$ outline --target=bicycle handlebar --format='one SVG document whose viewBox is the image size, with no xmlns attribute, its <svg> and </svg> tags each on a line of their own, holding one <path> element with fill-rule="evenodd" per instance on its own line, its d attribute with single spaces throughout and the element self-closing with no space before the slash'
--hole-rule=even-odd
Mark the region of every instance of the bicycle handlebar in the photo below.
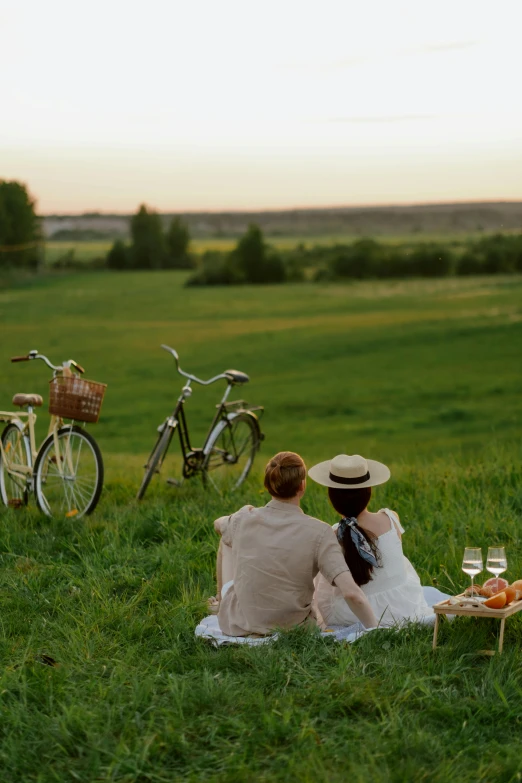
<svg viewBox="0 0 522 783">
<path fill-rule="evenodd" d="M 175 360 L 178 373 L 191 381 L 196 382 L 201 385 L 209 385 L 221 379 L 226 379 L 226 374 L 220 374 L 208 380 L 204 380 L 200 379 L 193 375 L 185 372 L 180 368 L 179 363 L 179 357 L 176 351 L 172 348 L 166 345 L 162 344 L 161 348 L 172 354 Z"/>
<path fill-rule="evenodd" d="M 50 368 L 54 371 L 60 371 L 67 367 L 67 368 L 74 367 L 81 375 L 85 372 L 84 368 L 73 360 L 64 361 L 62 365 L 58 366 L 53 365 L 47 357 L 41 354 L 36 350 L 31 350 L 27 356 L 17 356 L 11 358 L 11 362 L 15 362 L 28 361 L 36 359 L 43 360 L 47 365 Z"/>
</svg>

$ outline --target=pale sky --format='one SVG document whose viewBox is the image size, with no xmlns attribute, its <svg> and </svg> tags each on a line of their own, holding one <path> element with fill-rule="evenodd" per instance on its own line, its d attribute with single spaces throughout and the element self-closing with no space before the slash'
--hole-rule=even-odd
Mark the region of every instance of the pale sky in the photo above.
<svg viewBox="0 0 522 783">
<path fill-rule="evenodd" d="M 521 0 L 402 0 L 184 0 L 88 0 L 0 0 L 0 177 L 25 181 L 38 202 L 40 212 L 133 211 L 142 201 L 160 210 L 214 210 L 474 200 L 522 199 Z"/>
</svg>

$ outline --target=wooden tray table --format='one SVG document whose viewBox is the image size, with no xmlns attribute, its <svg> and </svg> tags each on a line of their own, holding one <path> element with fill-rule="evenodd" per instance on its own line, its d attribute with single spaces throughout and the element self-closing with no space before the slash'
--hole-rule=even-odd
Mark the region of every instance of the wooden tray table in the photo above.
<svg viewBox="0 0 522 783">
<path fill-rule="evenodd" d="M 491 609 L 480 604 L 475 606 L 470 605 L 466 606 L 460 606 L 456 604 L 451 604 L 449 600 L 446 600 L 434 605 L 433 609 L 435 613 L 435 620 L 433 640 L 433 649 L 437 648 L 437 640 L 440 615 L 468 616 L 486 618 L 496 618 L 501 620 L 498 644 L 498 653 L 501 654 L 503 649 L 505 622 L 506 618 L 522 610 L 522 599 L 518 599 L 501 609 Z M 482 654 L 495 655 L 495 650 L 482 650 Z M 468 597 L 462 594 L 455 597 L 456 599 Z"/>
</svg>

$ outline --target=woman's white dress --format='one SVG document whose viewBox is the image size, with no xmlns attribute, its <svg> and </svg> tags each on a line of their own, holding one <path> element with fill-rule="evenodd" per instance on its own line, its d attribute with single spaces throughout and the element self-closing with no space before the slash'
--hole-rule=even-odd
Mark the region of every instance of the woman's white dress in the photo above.
<svg viewBox="0 0 522 783">
<path fill-rule="evenodd" d="M 433 609 L 425 600 L 424 591 L 416 571 L 403 553 L 401 540 L 397 532 L 397 527 L 402 534 L 404 530 L 396 515 L 388 509 L 381 509 L 390 519 L 390 529 L 376 539 L 381 559 L 381 566 L 374 568 L 371 581 L 361 587 L 373 609 L 380 625 L 390 626 L 406 620 L 428 622 L 434 617 Z M 358 622 L 357 618 L 351 611 L 339 589 L 331 585 L 319 574 L 315 596 L 318 608 L 327 624 L 345 626 Z M 334 531 L 338 525 L 333 525 Z"/>
</svg>

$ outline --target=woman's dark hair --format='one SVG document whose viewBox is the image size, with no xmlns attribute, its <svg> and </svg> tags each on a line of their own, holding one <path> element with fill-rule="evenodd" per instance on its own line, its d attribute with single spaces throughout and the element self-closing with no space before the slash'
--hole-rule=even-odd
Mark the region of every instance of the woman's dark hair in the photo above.
<svg viewBox="0 0 522 783">
<path fill-rule="evenodd" d="M 356 518 L 368 506 L 372 494 L 371 487 L 366 487 L 354 489 L 343 489 L 335 487 L 328 487 L 328 493 L 330 502 L 336 511 L 344 518 Z M 354 580 L 359 586 L 366 584 L 371 581 L 374 567 L 360 556 L 352 540 L 348 527 L 339 541 L 347 564 Z M 380 555 L 377 544 L 377 537 L 359 526 L 358 528 L 366 539 L 379 565 Z"/>
</svg>

